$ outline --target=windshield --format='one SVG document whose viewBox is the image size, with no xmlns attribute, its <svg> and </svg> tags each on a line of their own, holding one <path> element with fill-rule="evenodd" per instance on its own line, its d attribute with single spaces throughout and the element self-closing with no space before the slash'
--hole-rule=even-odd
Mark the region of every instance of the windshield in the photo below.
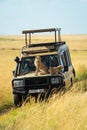
<svg viewBox="0 0 87 130">
<path fill-rule="evenodd" d="M 25 58 L 23 58 L 20 63 L 19 73 L 22 74 L 34 72 L 36 69 L 34 62 L 35 60 L 35 56 L 31 57 Z M 55 55 L 50 55 L 40 56 L 41 58 L 41 63 L 42 61 L 44 65 L 49 69 L 50 66 L 55 67 L 59 65 L 57 57 L 57 54 L 53 54 Z"/>
</svg>

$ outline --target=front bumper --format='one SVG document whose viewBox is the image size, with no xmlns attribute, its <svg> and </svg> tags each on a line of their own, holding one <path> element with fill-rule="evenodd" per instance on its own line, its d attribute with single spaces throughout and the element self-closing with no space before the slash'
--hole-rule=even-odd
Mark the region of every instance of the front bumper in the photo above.
<svg viewBox="0 0 87 130">
<path fill-rule="evenodd" d="M 55 88 L 63 87 L 65 85 L 64 80 L 62 76 L 45 76 L 41 77 L 36 77 L 28 78 L 16 79 L 18 78 L 14 79 L 13 78 L 12 84 L 13 90 L 13 94 L 18 94 L 25 95 L 35 93 L 43 93 L 47 90 Z M 17 87 L 15 86 L 14 88 L 14 82 L 16 82 L 17 81 L 18 83 L 18 79 L 20 84 L 20 80 L 23 80 L 23 86 L 19 84 L 19 87 L 17 83 Z"/>
</svg>

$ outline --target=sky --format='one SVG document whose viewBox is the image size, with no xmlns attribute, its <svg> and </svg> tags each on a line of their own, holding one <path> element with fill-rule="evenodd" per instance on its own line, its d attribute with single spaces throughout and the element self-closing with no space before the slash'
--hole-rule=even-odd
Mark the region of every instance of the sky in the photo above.
<svg viewBox="0 0 87 130">
<path fill-rule="evenodd" d="M 65 34 L 87 34 L 87 0 L 0 0 L 0 35 L 20 35 L 22 32 L 22 30 L 36 29 L 49 28 L 59 28 L 59 26 L 62 30 L 62 33 Z"/>
</svg>

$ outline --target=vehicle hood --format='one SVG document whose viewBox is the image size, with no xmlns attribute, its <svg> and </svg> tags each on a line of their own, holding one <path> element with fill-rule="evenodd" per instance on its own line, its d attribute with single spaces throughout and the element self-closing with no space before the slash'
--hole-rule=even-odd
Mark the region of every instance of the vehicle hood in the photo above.
<svg viewBox="0 0 87 130">
<path fill-rule="evenodd" d="M 41 77 L 46 76 L 50 76 L 50 74 L 40 75 L 35 76 L 37 75 L 34 73 L 30 73 L 22 75 L 16 77 L 16 79 L 26 78 L 30 78 L 33 77 L 31 78 L 35 77 Z"/>
</svg>

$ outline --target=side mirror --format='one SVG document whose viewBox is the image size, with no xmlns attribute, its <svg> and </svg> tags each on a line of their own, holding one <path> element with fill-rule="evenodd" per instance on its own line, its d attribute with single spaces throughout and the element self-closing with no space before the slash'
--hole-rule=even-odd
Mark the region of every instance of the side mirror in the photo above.
<svg viewBox="0 0 87 130">
<path fill-rule="evenodd" d="M 68 71 L 68 66 L 64 66 L 64 71 Z"/>
<path fill-rule="evenodd" d="M 20 58 L 18 57 L 17 57 L 14 59 L 16 63 L 19 63 L 20 62 Z"/>
</svg>

